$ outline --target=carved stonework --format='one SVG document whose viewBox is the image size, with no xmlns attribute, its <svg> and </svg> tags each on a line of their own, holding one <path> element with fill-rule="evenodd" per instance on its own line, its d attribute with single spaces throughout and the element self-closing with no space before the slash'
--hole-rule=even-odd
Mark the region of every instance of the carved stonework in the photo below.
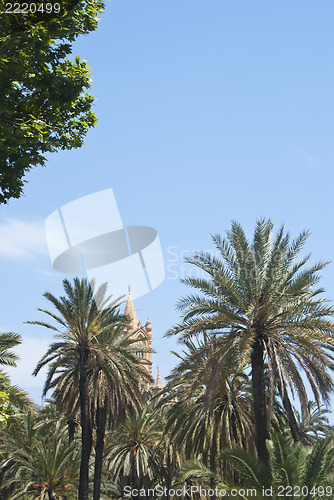
<svg viewBox="0 0 334 500">
<path fill-rule="evenodd" d="M 132 338 L 137 339 L 144 339 L 140 344 L 147 348 L 152 349 L 152 329 L 151 324 L 148 319 L 144 328 L 139 320 L 134 306 L 133 301 L 131 294 L 130 287 L 129 288 L 129 293 L 127 301 L 124 312 L 130 319 L 130 323 L 127 332 L 133 332 Z M 152 352 L 140 352 L 140 350 L 137 354 L 140 359 L 140 363 L 147 371 L 152 378 Z M 151 385 L 152 384 L 141 384 L 144 389 L 149 390 Z"/>
<path fill-rule="evenodd" d="M 152 350 L 152 327 L 149 318 L 143 327 L 138 318 L 132 299 L 130 285 L 129 288 L 129 293 L 124 312 L 130 319 L 129 329 L 125 330 L 129 333 L 133 331 L 132 338 L 137 339 L 145 339 L 140 344 Z M 147 371 L 153 379 L 152 368 L 153 363 L 152 360 L 152 352 L 139 352 L 137 354 L 140 359 L 140 363 Z M 159 392 L 164 388 L 159 371 L 158 369 L 157 379 L 155 385 L 148 384 L 146 383 L 141 385 L 143 389 L 152 391 L 153 393 Z"/>
</svg>

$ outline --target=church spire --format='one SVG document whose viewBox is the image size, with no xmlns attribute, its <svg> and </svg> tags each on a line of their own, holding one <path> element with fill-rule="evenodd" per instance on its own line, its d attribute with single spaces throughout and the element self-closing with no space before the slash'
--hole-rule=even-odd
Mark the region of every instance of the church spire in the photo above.
<svg viewBox="0 0 334 500">
<path fill-rule="evenodd" d="M 160 373 L 160 370 L 158 369 L 157 377 L 155 386 L 157 387 L 155 388 L 163 389 L 164 386 L 163 386 Z"/>
<path fill-rule="evenodd" d="M 125 316 L 126 314 L 130 319 L 130 323 L 129 325 L 130 329 L 137 329 L 139 322 L 139 320 L 136 312 L 131 294 L 131 288 L 129 284 L 129 293 L 127 301 L 124 312 Z"/>
<path fill-rule="evenodd" d="M 124 310 L 124 314 L 129 318 L 130 322 L 125 329 L 124 332 L 129 335 L 131 339 L 138 341 L 137 354 L 140 366 L 145 369 L 150 376 L 153 383 L 152 370 L 152 327 L 149 319 L 144 327 L 139 320 L 136 312 L 131 294 L 131 289 L 129 285 L 129 295 Z M 149 382 L 139 380 L 140 387 L 145 390 L 152 390 L 151 383 Z M 158 379 L 157 382 L 163 388 L 160 375 L 159 374 L 160 383 Z M 141 351 L 141 347 L 144 347 L 145 352 Z"/>
</svg>

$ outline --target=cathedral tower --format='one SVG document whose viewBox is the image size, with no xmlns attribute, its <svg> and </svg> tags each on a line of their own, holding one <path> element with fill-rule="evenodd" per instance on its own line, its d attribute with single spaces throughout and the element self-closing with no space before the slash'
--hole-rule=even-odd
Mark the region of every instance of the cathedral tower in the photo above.
<svg viewBox="0 0 334 500">
<path fill-rule="evenodd" d="M 132 299 L 130 285 L 129 288 L 129 293 L 127 301 L 124 312 L 130 319 L 130 323 L 128 329 L 127 327 L 127 332 L 133 332 L 132 338 L 137 339 L 144 339 L 142 345 L 148 348 L 152 349 L 152 327 L 148 318 L 146 324 L 147 325 L 143 326 L 142 325 L 138 318 Z M 140 362 L 141 366 L 145 368 L 149 375 L 152 377 L 152 352 L 138 352 L 137 354 L 140 358 Z M 149 390 L 151 386 L 150 384 L 142 384 L 142 387 L 147 390 Z"/>
</svg>

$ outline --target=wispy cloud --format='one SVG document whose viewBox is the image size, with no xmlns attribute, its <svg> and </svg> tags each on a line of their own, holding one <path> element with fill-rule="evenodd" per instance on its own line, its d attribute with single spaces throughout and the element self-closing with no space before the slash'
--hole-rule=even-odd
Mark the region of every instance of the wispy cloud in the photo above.
<svg viewBox="0 0 334 500">
<path fill-rule="evenodd" d="M 21 259 L 30 259 L 42 255 L 47 254 L 47 247 L 45 239 L 44 226 L 44 220 L 36 220 L 26 221 L 13 218 L 9 218 L 0 220 L 0 256 L 8 258 Z"/>
</svg>

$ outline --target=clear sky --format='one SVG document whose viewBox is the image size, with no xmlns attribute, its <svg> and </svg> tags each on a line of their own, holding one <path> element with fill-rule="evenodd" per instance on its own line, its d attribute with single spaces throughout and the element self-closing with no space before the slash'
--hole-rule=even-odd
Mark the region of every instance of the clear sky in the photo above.
<svg viewBox="0 0 334 500">
<path fill-rule="evenodd" d="M 89 62 L 94 82 L 91 91 L 97 98 L 95 108 L 99 121 L 98 126 L 87 135 L 85 148 L 51 155 L 46 168 L 36 168 L 28 174 L 24 197 L 0 208 L 0 242 L 1 302 L 0 329 L 20 332 L 24 341 L 18 352 L 22 359 L 18 368 L 10 371 L 13 381 L 26 388 L 40 404 L 44 377 L 31 378 L 30 373 L 51 340 L 51 334 L 39 327 L 23 324 L 25 320 L 43 319 L 36 309 L 47 305 L 41 294 L 47 290 L 59 296 L 64 275 L 52 270 L 44 235 L 44 220 L 53 211 L 67 202 L 102 189 L 112 187 L 125 225 L 150 225 L 158 230 L 165 258 L 166 280 L 157 288 L 134 302 L 142 323 L 149 316 L 152 323 L 155 369 L 158 365 L 164 378 L 177 361 L 170 351 L 177 348 L 176 339 L 163 339 L 164 332 L 179 319 L 174 304 L 187 290 L 178 282 L 184 271 L 181 257 L 195 250 L 212 250 L 210 232 L 224 233 L 233 218 L 240 221 L 250 236 L 257 218 L 262 216 L 274 219 L 278 225 L 284 223 L 293 236 L 306 228 L 312 232 L 307 247 L 314 259 L 334 260 L 333 199 L 333 87 L 334 5 L 332 1 L 296 0 L 267 1 L 195 0 L 111 0 L 102 15 L 99 29 L 76 43 L 73 53 Z M 334 263 L 322 273 L 327 298 L 334 299 Z"/>
</svg>

